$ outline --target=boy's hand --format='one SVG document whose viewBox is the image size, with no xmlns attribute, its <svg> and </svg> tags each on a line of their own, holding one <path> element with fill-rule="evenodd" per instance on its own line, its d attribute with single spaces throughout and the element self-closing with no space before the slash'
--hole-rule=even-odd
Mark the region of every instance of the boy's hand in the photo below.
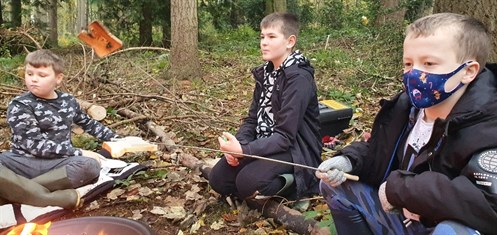
<svg viewBox="0 0 497 235">
<path fill-rule="evenodd" d="M 239 142 L 236 138 L 236 137 L 231 134 L 227 132 L 223 132 L 223 136 L 222 137 L 218 137 L 218 139 L 220 146 L 220 150 L 233 153 L 243 153 L 241 146 Z M 242 156 L 234 154 L 228 154 L 230 155 L 237 158 L 241 158 Z"/>
<path fill-rule="evenodd" d="M 385 182 L 380 185 L 378 192 L 379 199 L 381 203 L 382 207 L 382 208 L 385 212 L 396 213 L 397 211 L 395 207 L 396 206 L 394 206 L 388 202 L 386 195 L 386 183 L 388 182 Z"/>
<path fill-rule="evenodd" d="M 101 166 L 102 159 L 106 159 L 103 156 L 95 152 L 87 150 L 82 150 L 83 156 L 86 157 L 92 158 L 96 160 L 99 164 Z"/>
<path fill-rule="evenodd" d="M 234 167 L 239 165 L 239 160 L 235 157 L 234 157 L 230 154 L 224 154 L 225 157 L 227 162 L 229 165 Z"/>
<path fill-rule="evenodd" d="M 342 183 L 346 181 L 345 173 L 352 171 L 352 166 L 350 160 L 345 156 L 339 155 L 326 160 L 319 165 L 318 169 L 315 173 L 316 177 L 322 180 L 327 184 L 333 187 L 338 187 Z"/>
<path fill-rule="evenodd" d="M 413 213 L 408 210 L 404 208 L 403 209 L 403 213 L 405 217 L 406 218 L 411 220 L 420 221 L 420 216 L 417 214 Z"/>
</svg>

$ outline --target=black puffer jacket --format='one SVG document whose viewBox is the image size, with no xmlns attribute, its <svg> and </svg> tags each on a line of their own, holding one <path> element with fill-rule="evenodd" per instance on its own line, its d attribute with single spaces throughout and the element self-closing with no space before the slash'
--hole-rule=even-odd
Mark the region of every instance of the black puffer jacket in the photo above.
<svg viewBox="0 0 497 235">
<path fill-rule="evenodd" d="M 254 90 L 252 101 L 248 116 L 244 121 L 239 130 L 236 136 L 240 143 L 244 154 L 248 154 L 260 156 L 269 157 L 273 154 L 290 151 L 294 163 L 315 167 L 319 166 L 321 159 L 321 154 L 322 146 L 319 131 L 319 111 L 317 95 L 317 90 L 314 78 L 314 70 L 308 61 L 299 64 L 295 64 L 289 67 L 284 69 L 280 76 L 275 80 L 275 88 L 273 92 L 271 100 L 275 123 L 274 132 L 270 137 L 256 139 L 257 114 L 258 104 L 262 91 L 262 87 L 264 76 L 264 71 L 263 66 L 255 68 L 252 72 L 256 81 L 256 86 Z M 301 197 L 318 193 L 318 182 L 312 170 L 298 167 L 294 167 L 294 172 L 297 188 L 297 197 Z"/>
<path fill-rule="evenodd" d="M 412 107 L 405 92 L 399 94 L 391 100 L 381 102 L 382 107 L 375 120 L 372 131 L 372 136 L 368 142 L 357 142 L 343 149 L 341 153 L 350 157 L 354 165 L 353 174 L 359 174 L 361 180 L 378 187 L 386 178 L 387 184 L 386 189 L 387 199 L 392 205 L 406 209 L 421 216 L 421 222 L 430 227 L 444 220 L 454 220 L 459 221 L 486 234 L 497 234 L 497 195 L 480 190 L 462 173 L 473 155 L 483 151 L 497 147 L 497 70 L 497 66 L 493 64 L 487 66 L 469 86 L 449 115 L 446 120 L 436 119 L 431 139 L 420 151 L 409 172 L 401 168 L 402 155 L 408 133 L 409 114 Z"/>
</svg>

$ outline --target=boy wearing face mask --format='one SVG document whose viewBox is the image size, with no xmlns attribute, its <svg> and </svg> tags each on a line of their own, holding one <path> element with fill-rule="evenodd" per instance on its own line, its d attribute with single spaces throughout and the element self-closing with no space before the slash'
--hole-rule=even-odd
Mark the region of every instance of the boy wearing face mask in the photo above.
<svg viewBox="0 0 497 235">
<path fill-rule="evenodd" d="M 403 56 L 404 69 L 403 80 L 405 90 L 391 99 L 381 101 L 382 107 L 375 119 L 371 138 L 366 142 L 355 142 L 321 164 L 315 175 L 321 179 L 320 189 L 330 208 L 339 234 L 474 234 L 478 231 L 485 234 L 496 234 L 497 214 L 497 143 L 496 139 L 497 127 L 497 66 L 485 63 L 491 48 L 488 32 L 482 23 L 470 17 L 449 13 L 440 13 L 421 18 L 407 27 Z M 360 175 L 361 182 L 345 182 L 344 172 Z"/>
</svg>

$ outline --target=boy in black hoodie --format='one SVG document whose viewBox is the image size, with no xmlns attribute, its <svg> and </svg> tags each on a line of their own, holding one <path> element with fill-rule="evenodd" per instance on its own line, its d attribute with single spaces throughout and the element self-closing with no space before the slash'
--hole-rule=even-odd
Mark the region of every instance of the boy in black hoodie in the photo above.
<svg viewBox="0 0 497 235">
<path fill-rule="evenodd" d="M 292 51 L 298 39 L 299 23 L 295 16 L 287 13 L 274 13 L 265 17 L 261 23 L 260 46 L 263 59 L 265 63 L 252 71 L 256 82 L 249 113 L 235 136 L 225 132 L 219 139 L 220 149 L 228 152 L 261 156 L 279 160 L 317 167 L 321 161 L 321 140 L 319 132 L 319 113 L 316 84 L 314 78 L 314 71 L 308 60 L 298 51 Z M 297 168 L 284 164 L 250 158 L 234 154 L 225 154 L 212 170 L 209 177 L 210 184 L 214 190 L 225 196 L 234 195 L 241 199 L 251 198 L 255 196 L 270 196 L 277 195 L 289 197 L 302 197 L 314 193 L 318 193 L 318 180 L 314 177 L 313 172 L 306 169 Z M 295 182 L 288 181 L 280 175 L 294 175 Z M 288 183 L 290 187 L 282 191 Z"/>
</svg>

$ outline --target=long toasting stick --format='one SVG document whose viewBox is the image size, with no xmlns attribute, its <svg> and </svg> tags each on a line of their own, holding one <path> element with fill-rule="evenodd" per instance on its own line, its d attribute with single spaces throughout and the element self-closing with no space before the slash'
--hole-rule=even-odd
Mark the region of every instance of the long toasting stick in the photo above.
<svg viewBox="0 0 497 235">
<path fill-rule="evenodd" d="M 316 171 L 322 171 L 317 168 L 309 166 L 285 161 L 254 155 L 239 153 L 232 152 L 226 151 L 203 147 L 192 146 L 175 144 L 165 143 L 151 143 L 146 141 L 139 137 L 126 137 L 114 140 L 103 143 L 102 148 L 106 149 L 110 153 L 113 158 L 119 158 L 127 152 L 148 151 L 155 151 L 158 149 L 157 145 L 162 145 L 168 147 L 173 147 L 193 149 L 201 150 L 205 151 L 216 152 L 235 155 L 257 159 L 285 164 L 308 169 Z M 354 181 L 358 181 L 360 177 L 345 173 L 346 179 Z"/>
<path fill-rule="evenodd" d="M 269 158 L 260 156 L 247 154 L 231 152 L 209 148 L 203 147 L 191 146 L 175 144 L 171 144 L 159 143 L 159 145 L 164 145 L 170 147 L 174 147 L 185 148 L 201 150 L 213 152 L 216 152 L 229 154 L 242 156 L 252 158 L 263 160 L 285 164 L 303 168 L 310 169 L 316 171 L 322 171 L 317 168 L 305 165 L 290 162 L 274 159 Z M 358 181 L 359 177 L 355 175 L 344 173 L 346 179 L 354 181 Z"/>
</svg>

